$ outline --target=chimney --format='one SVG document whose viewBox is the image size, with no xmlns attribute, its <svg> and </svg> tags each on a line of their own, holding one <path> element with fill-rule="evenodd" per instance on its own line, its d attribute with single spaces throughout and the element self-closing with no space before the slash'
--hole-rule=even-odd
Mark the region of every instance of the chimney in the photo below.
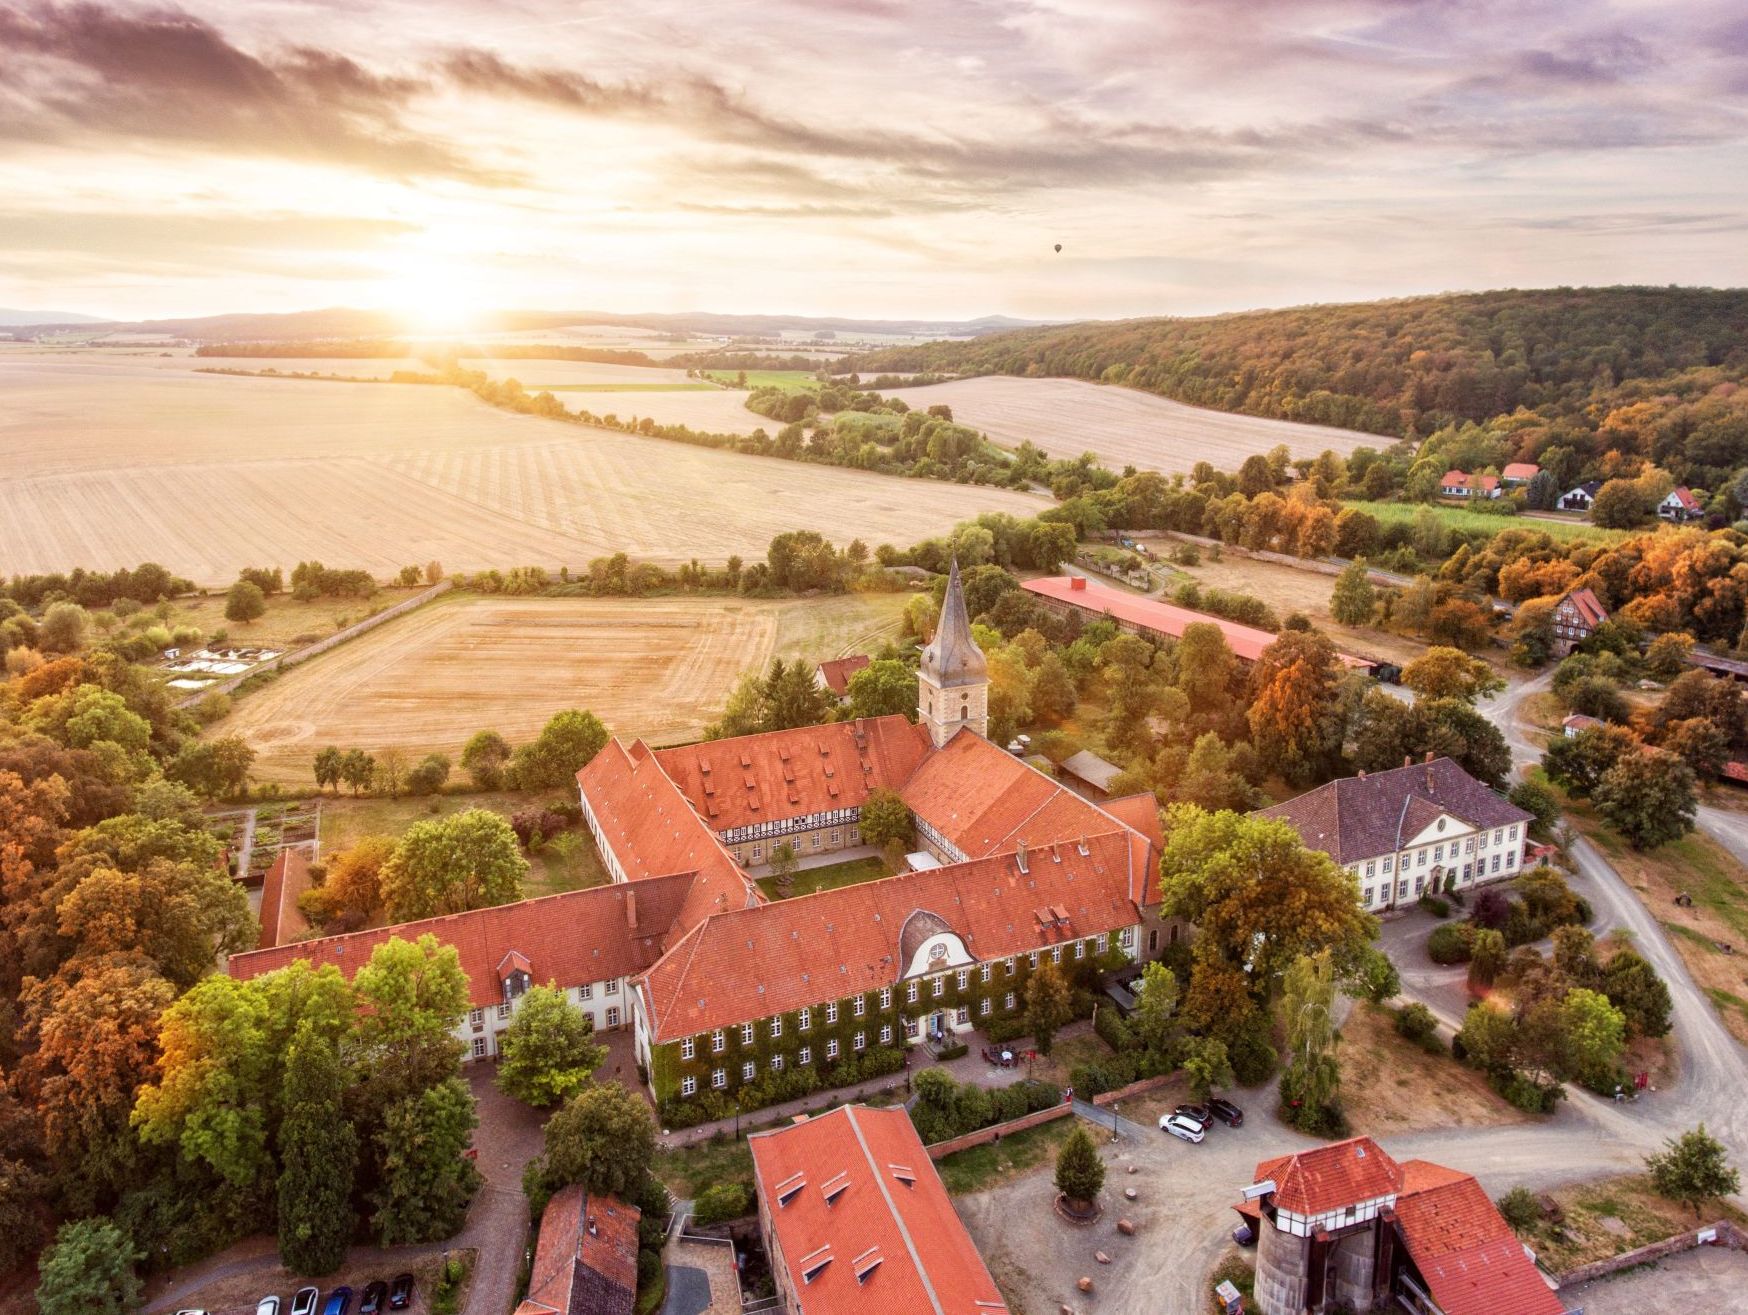
<svg viewBox="0 0 1748 1315">
<path fill-rule="evenodd" d="M 1364 769 L 1360 769 L 1357 774 L 1357 779 L 1364 780 L 1368 774 Z"/>
<path fill-rule="evenodd" d="M 1423 762 L 1430 765 L 1434 760 L 1436 755 L 1433 750 L 1428 750 L 1424 753 Z"/>
<path fill-rule="evenodd" d="M 598 1228 L 596 1218 L 591 1214 L 587 1219 L 587 1228 L 588 1234 L 592 1237 L 598 1235 Z"/>
<path fill-rule="evenodd" d="M 625 909 L 628 928 L 634 932 L 638 929 L 638 924 L 635 889 L 628 889 L 625 893 Z"/>
<path fill-rule="evenodd" d="M 1405 768 L 1409 767 L 1413 765 L 1413 760 L 1412 755 L 1405 755 L 1403 761 L 1402 766 Z"/>
<path fill-rule="evenodd" d="M 1016 860 L 1019 871 L 1024 874 L 1029 872 L 1028 861 L 1028 852 L 1026 842 L 1022 839 L 1019 843 L 1016 855 Z"/>
<path fill-rule="evenodd" d="M 1071 591 L 1084 591 L 1087 586 L 1087 581 L 1085 577 L 1080 576 L 1070 577 L 1069 587 Z"/>
</svg>

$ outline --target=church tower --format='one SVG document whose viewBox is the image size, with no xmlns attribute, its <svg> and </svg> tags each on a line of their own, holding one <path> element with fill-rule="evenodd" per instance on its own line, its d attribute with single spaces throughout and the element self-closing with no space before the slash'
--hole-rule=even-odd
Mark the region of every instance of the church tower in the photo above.
<svg viewBox="0 0 1748 1315">
<path fill-rule="evenodd" d="M 973 640 L 956 558 L 952 562 L 941 616 L 935 637 L 923 651 L 919 672 L 919 720 L 928 730 L 934 747 L 941 748 L 963 726 L 982 736 L 988 736 L 988 681 L 986 659 Z"/>
</svg>

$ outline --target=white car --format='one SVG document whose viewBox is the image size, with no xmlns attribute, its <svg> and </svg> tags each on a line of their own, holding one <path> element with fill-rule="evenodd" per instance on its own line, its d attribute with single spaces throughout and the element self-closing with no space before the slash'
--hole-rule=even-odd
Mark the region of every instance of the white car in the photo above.
<svg viewBox="0 0 1748 1315">
<path fill-rule="evenodd" d="M 320 1292 L 315 1286 L 308 1286 L 297 1291 L 294 1295 L 291 1307 L 291 1315 L 314 1315 L 320 1299 Z"/>
<path fill-rule="evenodd" d="M 257 1305 L 255 1315 L 280 1315 L 281 1309 L 280 1299 L 276 1294 L 261 1298 Z"/>
<path fill-rule="evenodd" d="M 1194 1120 L 1182 1115 L 1173 1113 L 1162 1116 L 1157 1124 L 1161 1130 L 1187 1142 L 1199 1143 L 1203 1141 L 1205 1133 L 1203 1127 Z"/>
</svg>

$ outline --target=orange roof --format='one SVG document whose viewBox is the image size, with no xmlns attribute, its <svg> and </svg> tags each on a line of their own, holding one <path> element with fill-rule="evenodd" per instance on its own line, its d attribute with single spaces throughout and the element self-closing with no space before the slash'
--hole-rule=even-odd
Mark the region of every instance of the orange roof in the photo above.
<svg viewBox="0 0 1748 1315">
<path fill-rule="evenodd" d="M 759 903 L 763 898 L 664 771 L 655 754 L 639 739 L 628 748 L 615 738 L 606 745 L 577 775 L 579 786 L 609 848 L 629 882 L 680 872 L 693 872 L 697 877 L 680 917 L 688 927 L 712 913 Z"/>
<path fill-rule="evenodd" d="M 310 924 L 298 907 L 298 898 L 312 887 L 308 860 L 301 847 L 282 848 L 264 878 L 260 910 L 261 931 L 258 948 L 265 949 L 294 939 L 310 929 Z"/>
<path fill-rule="evenodd" d="M 1563 601 L 1570 603 L 1587 626 L 1594 628 L 1604 623 L 1608 618 L 1608 614 L 1593 590 L 1587 587 L 1571 590 Z"/>
<path fill-rule="evenodd" d="M 943 748 L 929 754 L 900 792 L 913 813 L 970 858 L 1015 849 L 1021 841 L 1038 845 L 1119 829 L 1106 813 L 1029 765 L 974 732 L 961 729 Z"/>
<path fill-rule="evenodd" d="M 1010 853 L 810 894 L 711 917 L 679 939 L 641 981 L 653 1040 L 661 1043 L 893 985 L 909 972 L 907 958 L 925 938 L 914 934 L 919 925 L 955 932 L 973 957 L 984 962 L 1137 924 L 1141 917 L 1132 896 L 1132 831 L 1115 829 L 1087 841 L 1084 855 L 1075 842 L 1032 848 L 1024 872 Z M 1041 922 L 1040 913 L 1060 906 L 1067 923 Z"/>
<path fill-rule="evenodd" d="M 393 938 L 413 941 L 427 932 L 456 949 L 470 985 L 470 1003 L 478 1008 L 503 1002 L 499 967 L 512 952 L 521 953 L 535 982 L 570 986 L 635 975 L 656 962 L 695 882 L 689 873 L 636 882 L 598 887 L 387 927 L 310 940 L 230 956 L 226 969 L 233 978 L 246 980 L 302 960 L 316 967 L 334 963 L 348 980 L 367 962 L 375 948 Z"/>
<path fill-rule="evenodd" d="M 1158 883 L 1155 879 L 1163 846 L 1163 821 L 1157 798 L 1150 792 L 1104 801 L 1102 810 L 1128 826 L 1138 838 L 1135 866 L 1136 881 L 1131 891 L 1131 898 L 1139 905 L 1150 906 L 1159 902 Z"/>
<path fill-rule="evenodd" d="M 526 1299 L 516 1308 L 515 1315 L 631 1315 L 636 1298 L 639 1209 L 609 1195 L 589 1199 L 580 1184 L 564 1187 L 551 1198 L 543 1214 Z"/>
<path fill-rule="evenodd" d="M 762 1214 L 768 1218 L 793 1290 L 807 1315 L 865 1315 L 872 1310 L 898 1315 L 1004 1315 L 1006 1304 L 956 1211 L 905 1110 L 847 1105 L 799 1124 L 749 1136 Z"/>
<path fill-rule="evenodd" d="M 1441 478 L 1441 487 L 1463 487 L 1468 485 L 1470 478 L 1466 472 L 1455 469 L 1446 472 Z"/>
<path fill-rule="evenodd" d="M 910 776 L 929 748 L 925 730 L 896 715 L 771 732 L 654 751 L 663 771 L 710 829 L 719 834 L 734 828 L 860 806 L 877 788 L 897 788 Z"/>
<path fill-rule="evenodd" d="M 840 698 L 847 696 L 849 680 L 857 673 L 870 665 L 871 659 L 868 655 L 859 654 L 846 657 L 826 660 L 817 664 L 817 669 L 821 678 L 832 693 Z"/>
<path fill-rule="evenodd" d="M 1256 662 L 1277 636 L 1269 632 L 1151 598 L 1110 589 L 1079 577 L 1060 576 L 1024 581 L 1022 587 L 1038 596 L 1082 608 L 1169 638 L 1180 638 L 1189 624 L 1206 623 L 1220 628 L 1234 654 L 1242 661 Z M 1368 669 L 1375 664 L 1372 660 L 1340 653 L 1343 665 Z"/>
<path fill-rule="evenodd" d="M 1501 476 L 1509 480 L 1530 480 L 1539 472 L 1540 468 L 1538 464 L 1525 462 L 1515 462 L 1504 465 Z"/>
<path fill-rule="evenodd" d="M 1402 1170 L 1371 1138 L 1361 1136 L 1259 1163 L 1253 1181 L 1275 1180 L 1274 1200 L 1278 1208 L 1308 1217 L 1398 1193 L 1402 1186 Z"/>
<path fill-rule="evenodd" d="M 1563 1315 L 1566 1309 L 1525 1253 L 1521 1242 L 1473 1177 L 1420 1160 L 1402 1164 L 1403 1184 L 1395 1206 L 1396 1220 L 1411 1256 L 1437 1305 L 1448 1315 Z"/>
</svg>

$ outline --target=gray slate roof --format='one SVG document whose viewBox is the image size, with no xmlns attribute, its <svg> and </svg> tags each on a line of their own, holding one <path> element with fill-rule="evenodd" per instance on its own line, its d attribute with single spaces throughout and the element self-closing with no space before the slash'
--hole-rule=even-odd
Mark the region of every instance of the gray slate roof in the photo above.
<svg viewBox="0 0 1748 1315">
<path fill-rule="evenodd" d="M 1481 830 L 1530 821 L 1532 816 L 1468 774 L 1462 767 L 1446 756 L 1429 762 L 1337 780 L 1288 801 L 1260 810 L 1257 815 L 1286 821 L 1298 830 L 1307 847 L 1324 850 L 1342 865 L 1393 853 L 1446 812 Z"/>
<path fill-rule="evenodd" d="M 933 641 L 924 649 L 921 660 L 923 668 L 934 675 L 941 687 L 982 683 L 987 677 L 986 659 L 973 639 L 956 558 L 951 564 L 940 623 Z"/>
</svg>

